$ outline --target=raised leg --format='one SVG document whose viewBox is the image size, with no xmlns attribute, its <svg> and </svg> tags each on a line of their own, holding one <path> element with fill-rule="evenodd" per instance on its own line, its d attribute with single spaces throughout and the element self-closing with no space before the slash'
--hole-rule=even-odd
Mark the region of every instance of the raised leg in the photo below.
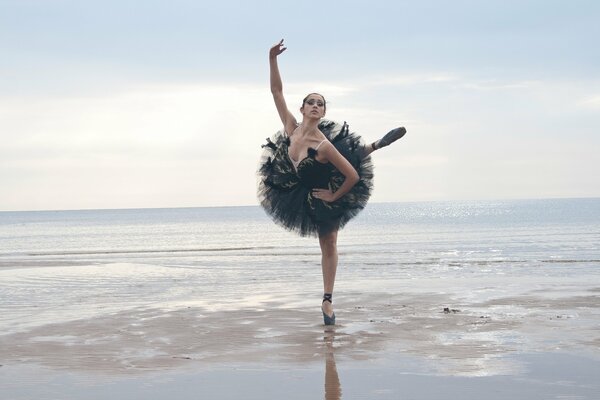
<svg viewBox="0 0 600 400">
<path fill-rule="evenodd" d="M 399 139 L 403 137 L 406 133 L 406 129 L 404 127 L 400 127 L 391 130 L 382 138 L 378 141 L 373 143 L 374 150 L 376 150 L 389 145 Z"/>
<path fill-rule="evenodd" d="M 404 127 L 400 127 L 392 130 L 388 132 L 385 136 L 378 140 L 370 144 L 364 145 L 362 148 L 362 156 L 363 158 L 375 151 L 387 146 L 399 139 L 403 137 L 406 133 L 406 129 Z"/>
</svg>

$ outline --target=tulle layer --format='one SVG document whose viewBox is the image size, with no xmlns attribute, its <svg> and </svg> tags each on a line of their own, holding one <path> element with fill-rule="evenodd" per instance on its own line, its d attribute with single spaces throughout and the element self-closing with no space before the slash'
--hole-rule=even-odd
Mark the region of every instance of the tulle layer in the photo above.
<svg viewBox="0 0 600 400">
<path fill-rule="evenodd" d="M 319 128 L 340 153 L 349 161 L 359 174 L 360 181 L 347 193 L 335 202 L 327 203 L 312 196 L 312 190 L 315 186 L 299 177 L 300 168 L 310 168 L 310 166 L 299 166 L 298 173 L 292 163 L 288 154 L 289 139 L 283 131 L 278 132 L 264 144 L 258 172 L 258 196 L 260 203 L 268 215 L 278 224 L 303 236 L 313 236 L 327 233 L 342 227 L 366 206 L 373 187 L 373 166 L 369 156 L 363 157 L 363 144 L 359 135 L 349 132 L 347 123 L 343 125 L 327 120 L 321 120 Z M 320 166 L 329 177 L 329 188 L 334 192 L 342 185 L 345 178 L 333 165 L 327 163 L 328 167 Z"/>
</svg>

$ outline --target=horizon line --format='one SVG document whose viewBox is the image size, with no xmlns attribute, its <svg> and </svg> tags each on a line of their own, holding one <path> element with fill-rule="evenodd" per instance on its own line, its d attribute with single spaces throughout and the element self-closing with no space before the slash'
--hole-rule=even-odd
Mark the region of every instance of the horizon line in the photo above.
<svg viewBox="0 0 600 400">
<path fill-rule="evenodd" d="M 148 210 L 187 209 L 212 208 L 216 209 L 223 208 L 248 208 L 252 207 L 261 208 L 260 204 L 249 205 L 195 206 L 174 206 L 152 207 L 127 207 L 105 208 L 92 208 L 70 209 L 41 209 L 19 210 L 0 210 L 0 213 L 44 212 L 70 212 L 93 211 L 115 211 Z M 483 202 L 506 201 L 521 201 L 544 200 L 569 200 L 600 199 L 600 196 L 591 196 L 587 197 L 551 197 L 529 198 L 507 198 L 485 199 L 461 199 L 439 200 L 422 200 L 388 201 L 375 201 L 367 204 L 391 204 L 400 203 L 404 204 L 419 203 L 440 203 L 463 202 Z"/>
</svg>

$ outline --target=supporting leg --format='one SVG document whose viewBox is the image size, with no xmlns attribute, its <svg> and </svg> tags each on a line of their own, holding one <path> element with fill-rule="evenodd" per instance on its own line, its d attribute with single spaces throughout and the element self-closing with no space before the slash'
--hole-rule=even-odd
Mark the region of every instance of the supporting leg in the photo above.
<svg viewBox="0 0 600 400">
<path fill-rule="evenodd" d="M 337 230 L 333 230 L 333 231 L 319 235 L 319 241 L 321 249 L 322 257 L 321 263 L 322 265 L 323 283 L 324 293 L 329 294 L 333 293 L 338 261 L 337 244 Z M 327 316 L 332 317 L 333 315 L 333 309 L 331 301 L 323 301 L 322 305 L 323 311 Z"/>
</svg>

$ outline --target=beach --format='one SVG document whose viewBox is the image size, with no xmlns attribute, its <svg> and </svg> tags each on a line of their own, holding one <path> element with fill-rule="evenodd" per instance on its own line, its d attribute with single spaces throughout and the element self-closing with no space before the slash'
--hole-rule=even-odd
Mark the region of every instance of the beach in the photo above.
<svg viewBox="0 0 600 400">
<path fill-rule="evenodd" d="M 467 302 L 454 296 L 431 293 L 396 295 L 385 293 L 348 293 L 335 305 L 340 323 L 334 327 L 321 326 L 317 307 L 289 306 L 303 301 L 299 298 L 277 301 L 266 299 L 249 308 L 214 310 L 209 308 L 189 306 L 167 310 L 140 307 L 132 311 L 44 326 L 1 338 L 2 384 L 6 398 L 108 398 L 126 390 L 138 398 L 164 398 L 169 391 L 183 383 L 188 387 L 177 398 L 299 398 L 343 398 L 323 392 L 327 384 L 347 398 L 398 398 L 409 393 L 416 398 L 450 398 L 448 391 L 462 398 L 596 398 L 600 391 L 600 359 L 598 325 L 600 318 L 600 289 L 592 285 L 573 294 L 570 282 L 564 286 L 552 285 L 552 290 L 538 290 L 511 297 L 491 299 L 480 303 Z"/>
<path fill-rule="evenodd" d="M 260 217 L 239 216 L 206 231 L 205 247 L 182 243 L 173 247 L 173 236 L 188 237 L 187 223 L 201 230 L 200 223 L 168 216 L 136 217 L 125 224 L 110 223 L 105 232 L 122 232 L 118 245 L 105 245 L 111 240 L 93 241 L 80 232 L 100 232 L 113 214 L 82 222 L 81 213 L 58 229 L 57 219 L 41 215 L 4 216 L 3 237 L 12 247 L 0 256 L 1 322 L 0 349 L 0 385 L 3 399 L 205 398 L 224 399 L 399 399 L 507 399 L 598 399 L 600 390 L 600 282 L 597 219 L 568 217 L 572 224 L 545 218 L 533 225 L 513 204 L 498 215 L 499 205 L 471 205 L 468 214 L 452 212 L 453 223 L 415 221 L 422 207 L 387 206 L 373 209 L 369 222 L 358 222 L 340 242 L 340 265 L 334 300 L 337 326 L 324 327 L 319 307 L 319 252 L 311 239 L 280 238 Z M 147 236 L 144 248 L 135 248 L 127 239 L 133 230 Z M 168 244 L 151 242 L 159 219 L 162 232 L 171 232 Z M 43 227 L 51 231 L 71 231 L 80 243 L 66 237 L 47 239 Z M 245 225 L 248 236 L 223 239 L 232 226 Z M 405 222 L 393 225 L 372 224 L 379 217 L 389 220 L 390 209 Z M 18 248 L 26 230 L 36 249 Z M 596 213 L 598 200 L 587 203 Z M 274 236 L 257 238 L 255 232 Z"/>
</svg>

